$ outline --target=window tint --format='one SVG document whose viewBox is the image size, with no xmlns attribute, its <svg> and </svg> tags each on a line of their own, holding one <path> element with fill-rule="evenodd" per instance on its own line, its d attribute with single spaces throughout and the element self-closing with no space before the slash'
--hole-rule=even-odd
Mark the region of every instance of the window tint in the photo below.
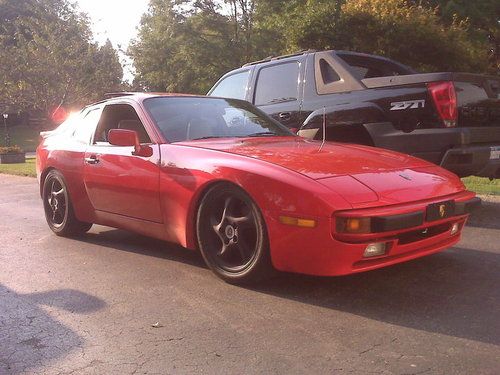
<svg viewBox="0 0 500 375">
<path fill-rule="evenodd" d="M 326 84 L 338 81 L 341 80 L 339 76 L 332 67 L 325 59 L 321 59 L 319 63 L 322 77 L 324 83 Z"/>
<path fill-rule="evenodd" d="M 85 114 L 82 120 L 80 120 L 73 134 L 74 139 L 81 142 L 85 143 L 89 143 L 92 135 L 95 129 L 101 113 L 101 108 L 96 108 L 91 110 Z"/>
<path fill-rule="evenodd" d="M 276 103 L 288 101 L 297 100 L 298 94 L 298 83 L 300 66 L 298 62 L 291 62 L 263 68 L 259 71 L 255 94 L 255 105 L 263 105 L 272 103 Z"/>
<path fill-rule="evenodd" d="M 265 136 L 293 136 L 289 130 L 269 117 L 246 101 L 232 99 L 175 97 L 171 98 L 165 97 L 145 99 L 144 104 L 156 124 L 167 140 L 171 142 L 179 142 L 207 138 L 215 138 Z"/>
<path fill-rule="evenodd" d="M 246 89 L 248 81 L 249 74 L 250 70 L 246 70 L 246 71 L 234 74 L 227 77 L 222 80 L 214 89 L 210 94 L 210 96 L 216 96 L 228 98 L 241 99 L 245 99 L 246 95 Z"/>
<path fill-rule="evenodd" d="M 94 139 L 94 143 L 108 142 L 108 132 L 112 129 L 120 129 L 133 130 L 137 132 L 141 143 L 150 143 L 151 141 L 145 129 L 133 107 L 126 104 L 112 104 L 105 107 L 95 133 Z"/>
<path fill-rule="evenodd" d="M 359 80 L 369 78 L 392 76 L 414 74 L 414 70 L 406 66 L 387 59 L 364 56 L 346 54 L 339 53 L 337 55 L 349 65 L 354 76 Z"/>
</svg>

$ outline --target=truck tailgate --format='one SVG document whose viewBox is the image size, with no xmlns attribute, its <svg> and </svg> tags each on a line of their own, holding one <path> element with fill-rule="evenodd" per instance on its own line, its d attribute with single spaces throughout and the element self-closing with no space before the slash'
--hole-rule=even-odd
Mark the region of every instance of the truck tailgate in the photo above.
<svg viewBox="0 0 500 375">
<path fill-rule="evenodd" d="M 462 73 L 454 73 L 453 77 L 458 103 L 458 127 L 491 127 L 500 126 L 500 78 L 491 76 Z"/>
</svg>

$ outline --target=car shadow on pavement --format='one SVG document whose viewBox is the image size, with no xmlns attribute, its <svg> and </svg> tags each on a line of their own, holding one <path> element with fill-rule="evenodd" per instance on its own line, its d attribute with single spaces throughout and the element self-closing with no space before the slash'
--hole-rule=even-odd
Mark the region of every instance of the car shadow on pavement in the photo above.
<svg viewBox="0 0 500 375">
<path fill-rule="evenodd" d="M 455 247 L 440 253 L 378 270 L 341 277 L 318 277 L 281 273 L 273 279 L 245 288 L 249 290 L 324 308 L 346 312 L 382 322 L 424 331 L 492 344 L 500 346 L 500 320 L 497 315 L 500 310 L 500 289 L 498 285 L 498 274 L 500 267 L 500 254 L 491 252 Z M 172 244 L 120 230 L 107 228 L 99 233 L 89 233 L 81 240 L 114 249 L 185 263 L 196 267 L 206 268 L 200 254 Z M 489 203 L 480 209 L 480 213 L 470 218 L 470 225 L 485 228 L 497 228 L 500 209 L 499 203 Z"/>
<path fill-rule="evenodd" d="M 467 224 L 468 226 L 484 228 L 496 229 L 500 229 L 500 202 L 485 201 L 483 200 L 481 207 L 476 211 L 472 213 L 468 220 Z"/>
<path fill-rule="evenodd" d="M 190 250 L 178 245 L 133 233 L 133 232 L 105 227 L 97 233 L 90 232 L 80 237 L 79 240 L 89 243 L 132 253 L 155 257 L 168 260 L 181 262 L 189 265 L 207 268 L 199 252 Z"/>
<path fill-rule="evenodd" d="M 22 294 L 16 292 L 0 284 L 0 374 L 11 374 L 28 373 L 36 368 L 63 357 L 73 350 L 83 346 L 84 341 L 78 334 L 40 307 L 42 305 L 64 310 L 76 314 L 88 314 L 99 310 L 105 307 L 106 303 L 98 298 L 76 290 L 68 289 L 55 290 L 46 292 Z"/>
<path fill-rule="evenodd" d="M 304 303 L 345 312 L 387 323 L 424 331 L 478 341 L 500 346 L 500 320 L 497 315 L 500 310 L 500 288 L 498 288 L 498 278 L 500 266 L 500 254 L 458 248 L 454 248 L 441 253 L 382 269 L 348 276 L 328 278 L 288 274 L 282 274 L 275 278 L 250 289 L 260 292 Z"/>
</svg>

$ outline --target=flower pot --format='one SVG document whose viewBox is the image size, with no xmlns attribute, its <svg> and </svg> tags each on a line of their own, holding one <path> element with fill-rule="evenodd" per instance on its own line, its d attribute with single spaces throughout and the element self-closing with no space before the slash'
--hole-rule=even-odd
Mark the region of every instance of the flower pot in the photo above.
<svg viewBox="0 0 500 375">
<path fill-rule="evenodd" d="M 6 164 L 21 163 L 25 163 L 26 159 L 25 158 L 25 153 L 23 152 L 21 153 L 14 153 L 0 154 L 0 164 Z"/>
</svg>

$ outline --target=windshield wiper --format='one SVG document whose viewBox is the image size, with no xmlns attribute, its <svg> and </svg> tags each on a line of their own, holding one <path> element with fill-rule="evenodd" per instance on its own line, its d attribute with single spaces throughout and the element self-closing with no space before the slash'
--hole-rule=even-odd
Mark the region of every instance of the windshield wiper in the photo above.
<svg viewBox="0 0 500 375">
<path fill-rule="evenodd" d="M 258 132 L 247 135 L 244 137 L 252 137 L 269 136 L 274 136 L 279 135 L 273 132 L 267 131 L 263 131 L 265 132 Z"/>
</svg>

